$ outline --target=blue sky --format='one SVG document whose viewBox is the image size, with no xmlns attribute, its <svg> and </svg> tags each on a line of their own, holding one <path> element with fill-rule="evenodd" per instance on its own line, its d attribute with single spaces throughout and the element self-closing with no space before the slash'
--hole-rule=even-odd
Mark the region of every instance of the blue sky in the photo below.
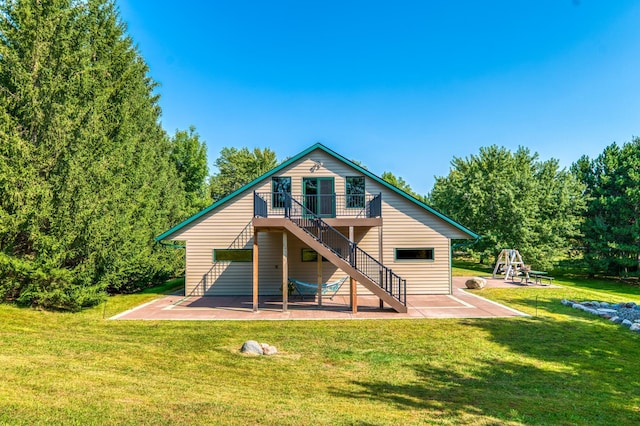
<svg viewBox="0 0 640 426">
<path fill-rule="evenodd" d="M 282 160 L 319 141 L 350 159 L 358 160 L 376 175 L 388 170 L 405 179 L 415 191 L 426 195 L 433 187 L 434 176 L 447 176 L 452 158 L 477 154 L 480 147 L 494 144 L 514 150 L 523 145 L 544 159 L 556 158 L 567 168 L 583 154 L 594 158 L 613 142 L 623 143 L 640 134 L 640 2 L 633 0 L 529 0 L 475 1 L 434 0 L 412 1 L 278 1 L 211 1 L 119 0 L 120 14 L 159 86 L 163 125 L 169 134 L 192 125 L 207 143 L 210 164 L 224 146 L 272 148 Z"/>
</svg>

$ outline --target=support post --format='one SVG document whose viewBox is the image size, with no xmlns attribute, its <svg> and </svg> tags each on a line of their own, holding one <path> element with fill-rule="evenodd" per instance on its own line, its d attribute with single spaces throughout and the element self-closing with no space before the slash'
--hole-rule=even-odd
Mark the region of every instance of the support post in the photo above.
<svg viewBox="0 0 640 426">
<path fill-rule="evenodd" d="M 287 233 L 285 229 L 282 234 L 282 241 L 283 249 L 282 256 L 283 254 L 282 263 L 282 293 L 283 297 L 282 302 L 282 311 L 287 313 L 288 305 L 288 244 Z"/>
<path fill-rule="evenodd" d="M 384 264 L 384 257 L 383 252 L 384 254 L 383 237 L 383 229 L 381 224 L 378 228 L 378 238 L 379 244 L 378 251 L 379 261 L 383 266 Z M 382 299 L 379 299 L 379 308 L 382 310 L 384 307 L 384 303 Z M 384 279 L 382 271 L 380 271 L 381 283 L 383 278 Z"/>
<path fill-rule="evenodd" d="M 350 303 L 352 311 L 353 314 L 357 314 L 358 310 L 357 305 L 358 305 L 357 300 L 357 282 L 354 278 L 350 277 Z"/>
<path fill-rule="evenodd" d="M 357 314 L 357 281 L 352 277 L 350 277 L 350 302 L 352 313 Z M 354 235 L 354 227 L 350 225 L 349 230 L 349 242 L 354 243 L 355 236 Z M 352 264 L 355 264 L 355 259 L 351 259 Z"/>
<path fill-rule="evenodd" d="M 322 270 L 322 257 L 318 252 L 317 254 L 317 282 L 318 288 L 317 292 L 318 298 L 318 306 L 322 306 L 322 281 L 323 277 Z"/>
<path fill-rule="evenodd" d="M 258 264 L 259 257 L 258 248 L 258 231 L 254 229 L 253 242 L 253 311 L 256 312 L 258 311 L 258 284 L 259 280 L 258 269 L 259 271 Z"/>
</svg>

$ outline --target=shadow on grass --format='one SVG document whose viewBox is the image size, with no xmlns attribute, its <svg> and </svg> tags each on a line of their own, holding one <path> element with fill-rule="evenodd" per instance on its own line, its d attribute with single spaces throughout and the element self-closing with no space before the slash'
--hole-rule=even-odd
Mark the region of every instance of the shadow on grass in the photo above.
<svg viewBox="0 0 640 426">
<path fill-rule="evenodd" d="M 435 411 L 447 418 L 462 418 L 476 416 L 533 424 L 638 424 L 640 420 L 640 398 L 636 392 L 640 382 L 640 371 L 637 367 L 637 360 L 640 354 L 640 339 L 615 325 L 596 319 L 589 321 L 529 318 L 513 320 L 467 320 L 464 324 L 478 329 L 479 339 L 489 340 L 488 346 L 497 344 L 500 349 L 493 353 L 485 346 L 478 351 L 477 358 L 454 360 L 448 367 L 426 361 L 406 365 L 414 370 L 416 378 L 413 382 L 395 383 L 391 381 L 352 381 L 358 390 L 351 392 L 334 391 L 336 395 L 347 398 L 375 400 L 401 408 Z"/>
</svg>

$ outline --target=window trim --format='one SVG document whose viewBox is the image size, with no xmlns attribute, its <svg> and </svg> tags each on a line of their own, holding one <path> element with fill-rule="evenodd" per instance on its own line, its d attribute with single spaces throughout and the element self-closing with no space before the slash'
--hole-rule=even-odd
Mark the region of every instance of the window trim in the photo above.
<svg viewBox="0 0 640 426">
<path fill-rule="evenodd" d="M 345 176 L 344 180 L 345 184 L 345 208 L 350 209 L 363 209 L 366 205 L 366 181 L 365 176 L 361 175 L 355 175 L 353 176 Z M 363 182 L 363 190 L 362 194 L 349 194 L 347 190 L 348 186 L 347 181 L 351 178 L 362 178 Z M 361 197 L 362 205 L 358 206 L 352 206 L 354 207 L 349 206 L 349 196 Z"/>
<path fill-rule="evenodd" d="M 284 202 L 282 202 L 276 203 L 276 192 L 274 189 L 274 180 L 277 179 L 288 179 L 289 181 L 289 193 L 291 193 L 292 185 L 293 182 L 292 177 L 288 176 L 273 176 L 271 179 L 271 208 L 274 209 L 285 209 Z"/>
<path fill-rule="evenodd" d="M 248 263 L 253 262 L 253 249 L 213 249 L 212 257 L 214 262 L 233 262 Z M 249 253 L 249 259 L 218 259 L 218 252 L 228 252 L 237 253 L 244 252 Z"/>
<path fill-rule="evenodd" d="M 435 249 L 432 247 L 401 247 L 399 248 L 394 248 L 394 260 L 397 262 L 411 262 L 430 263 L 435 261 Z M 424 259 L 420 258 L 398 259 L 398 252 L 404 250 L 423 250 L 431 252 L 431 258 L 426 258 Z"/>
<path fill-rule="evenodd" d="M 304 176 L 302 179 L 302 185 L 303 205 L 313 212 L 313 208 L 308 203 L 312 200 L 311 196 L 315 199 L 314 203 L 317 211 L 314 213 L 323 218 L 335 218 L 337 211 L 335 187 L 335 176 Z M 320 193 L 321 181 L 331 182 L 331 192 L 328 194 L 324 194 Z M 315 181 L 316 183 L 317 194 L 307 194 L 307 181 Z M 321 212 L 322 208 L 326 205 L 323 202 L 327 200 L 322 197 L 330 197 L 331 209 L 331 213 Z"/>
</svg>

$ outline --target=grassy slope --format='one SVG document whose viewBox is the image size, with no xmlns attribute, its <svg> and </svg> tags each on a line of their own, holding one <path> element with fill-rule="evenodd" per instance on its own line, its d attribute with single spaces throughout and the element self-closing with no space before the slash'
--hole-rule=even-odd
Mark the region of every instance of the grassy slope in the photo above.
<svg viewBox="0 0 640 426">
<path fill-rule="evenodd" d="M 637 390 L 640 385 L 640 336 L 606 321 L 594 318 L 558 304 L 562 297 L 593 299 L 592 289 L 567 286 L 560 289 L 536 288 L 482 290 L 482 295 L 536 315 L 530 318 L 443 320 L 245 322 L 201 322 L 109 321 L 101 319 L 155 297 L 153 293 L 114 297 L 106 305 L 77 314 L 43 312 L 0 305 L 0 362 L 3 370 L 0 385 L 0 423 L 17 424 L 364 424 L 606 424 L 631 425 L 640 422 L 640 399 Z M 245 357 L 237 350 L 247 338 L 272 343 L 283 353 L 273 357 Z M 605 288 L 611 298 L 640 301 L 638 294 L 621 294 Z"/>
</svg>

